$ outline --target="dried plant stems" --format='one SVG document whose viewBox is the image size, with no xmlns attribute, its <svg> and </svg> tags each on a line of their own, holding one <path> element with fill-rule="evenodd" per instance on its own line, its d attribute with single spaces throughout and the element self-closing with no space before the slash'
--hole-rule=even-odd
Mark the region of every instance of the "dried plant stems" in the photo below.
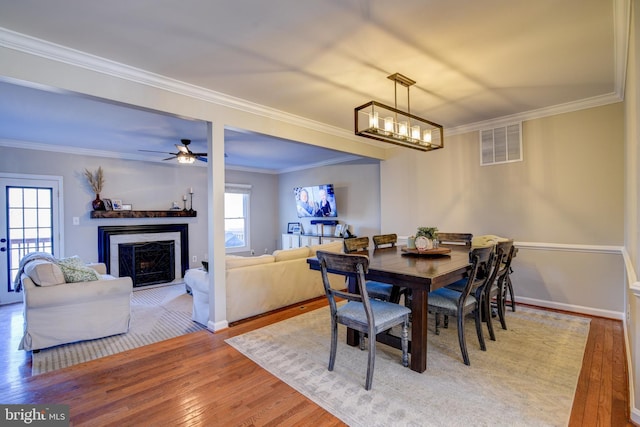
<svg viewBox="0 0 640 427">
<path fill-rule="evenodd" d="M 84 174 L 90 186 L 94 193 L 99 194 L 102 190 L 104 183 L 104 176 L 103 171 L 100 166 L 95 173 L 90 171 L 87 169 L 84 170 Z"/>
</svg>

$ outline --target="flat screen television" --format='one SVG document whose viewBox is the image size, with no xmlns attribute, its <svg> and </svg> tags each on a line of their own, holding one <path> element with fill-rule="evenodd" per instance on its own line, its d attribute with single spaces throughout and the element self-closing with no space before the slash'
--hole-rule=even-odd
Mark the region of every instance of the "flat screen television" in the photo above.
<svg viewBox="0 0 640 427">
<path fill-rule="evenodd" d="M 338 216 L 335 197 L 334 188 L 333 184 L 323 184 L 323 185 L 300 187 L 295 187 L 294 190 L 297 214 L 299 218 L 306 217 L 332 217 L 334 218 Z"/>
</svg>

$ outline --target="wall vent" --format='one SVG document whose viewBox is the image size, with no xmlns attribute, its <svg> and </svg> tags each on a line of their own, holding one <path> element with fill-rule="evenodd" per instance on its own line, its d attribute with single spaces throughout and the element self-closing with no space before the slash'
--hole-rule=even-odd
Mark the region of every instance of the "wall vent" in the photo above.
<svg viewBox="0 0 640 427">
<path fill-rule="evenodd" d="M 481 166 L 505 163 L 518 161 L 522 161 L 522 153 L 521 122 L 491 129 L 480 130 L 480 150 Z"/>
</svg>

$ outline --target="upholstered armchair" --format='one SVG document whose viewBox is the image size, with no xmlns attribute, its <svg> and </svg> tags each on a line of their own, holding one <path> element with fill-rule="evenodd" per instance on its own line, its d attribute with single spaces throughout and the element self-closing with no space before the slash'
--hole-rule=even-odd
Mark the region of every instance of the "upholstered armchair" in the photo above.
<svg viewBox="0 0 640 427">
<path fill-rule="evenodd" d="M 55 263 L 41 260 L 35 260 L 26 264 L 21 276 L 24 306 L 24 333 L 19 349 L 28 350 L 35 350 L 78 341 L 94 339 L 127 332 L 130 324 L 130 303 L 133 286 L 131 277 L 116 278 L 106 274 L 106 264 L 99 263 L 87 265 L 95 277 L 89 272 L 88 282 L 77 276 L 77 282 L 69 283 L 60 269 Z M 76 274 L 81 269 L 77 269 L 71 274 Z M 83 270 L 84 274 L 89 270 Z"/>
</svg>

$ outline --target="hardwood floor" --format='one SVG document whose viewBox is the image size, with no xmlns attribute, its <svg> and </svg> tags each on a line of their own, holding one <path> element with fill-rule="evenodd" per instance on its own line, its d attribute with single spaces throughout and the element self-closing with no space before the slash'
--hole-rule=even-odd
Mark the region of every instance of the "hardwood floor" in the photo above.
<svg viewBox="0 0 640 427">
<path fill-rule="evenodd" d="M 205 425 L 290 426 L 296 425 L 336 426 L 345 424 L 246 358 L 223 341 L 228 338 L 326 305 L 326 298 L 322 298 L 233 325 L 228 329 L 214 334 L 207 331 L 198 332 L 31 378 L 30 353 L 17 350 L 22 328 L 21 304 L 0 307 L 0 355 L 5 362 L 1 370 L 0 403 L 62 403 L 70 405 L 71 423 L 77 426 Z M 633 426 L 628 420 L 628 388 L 622 322 L 593 317 L 569 426 Z"/>
</svg>

